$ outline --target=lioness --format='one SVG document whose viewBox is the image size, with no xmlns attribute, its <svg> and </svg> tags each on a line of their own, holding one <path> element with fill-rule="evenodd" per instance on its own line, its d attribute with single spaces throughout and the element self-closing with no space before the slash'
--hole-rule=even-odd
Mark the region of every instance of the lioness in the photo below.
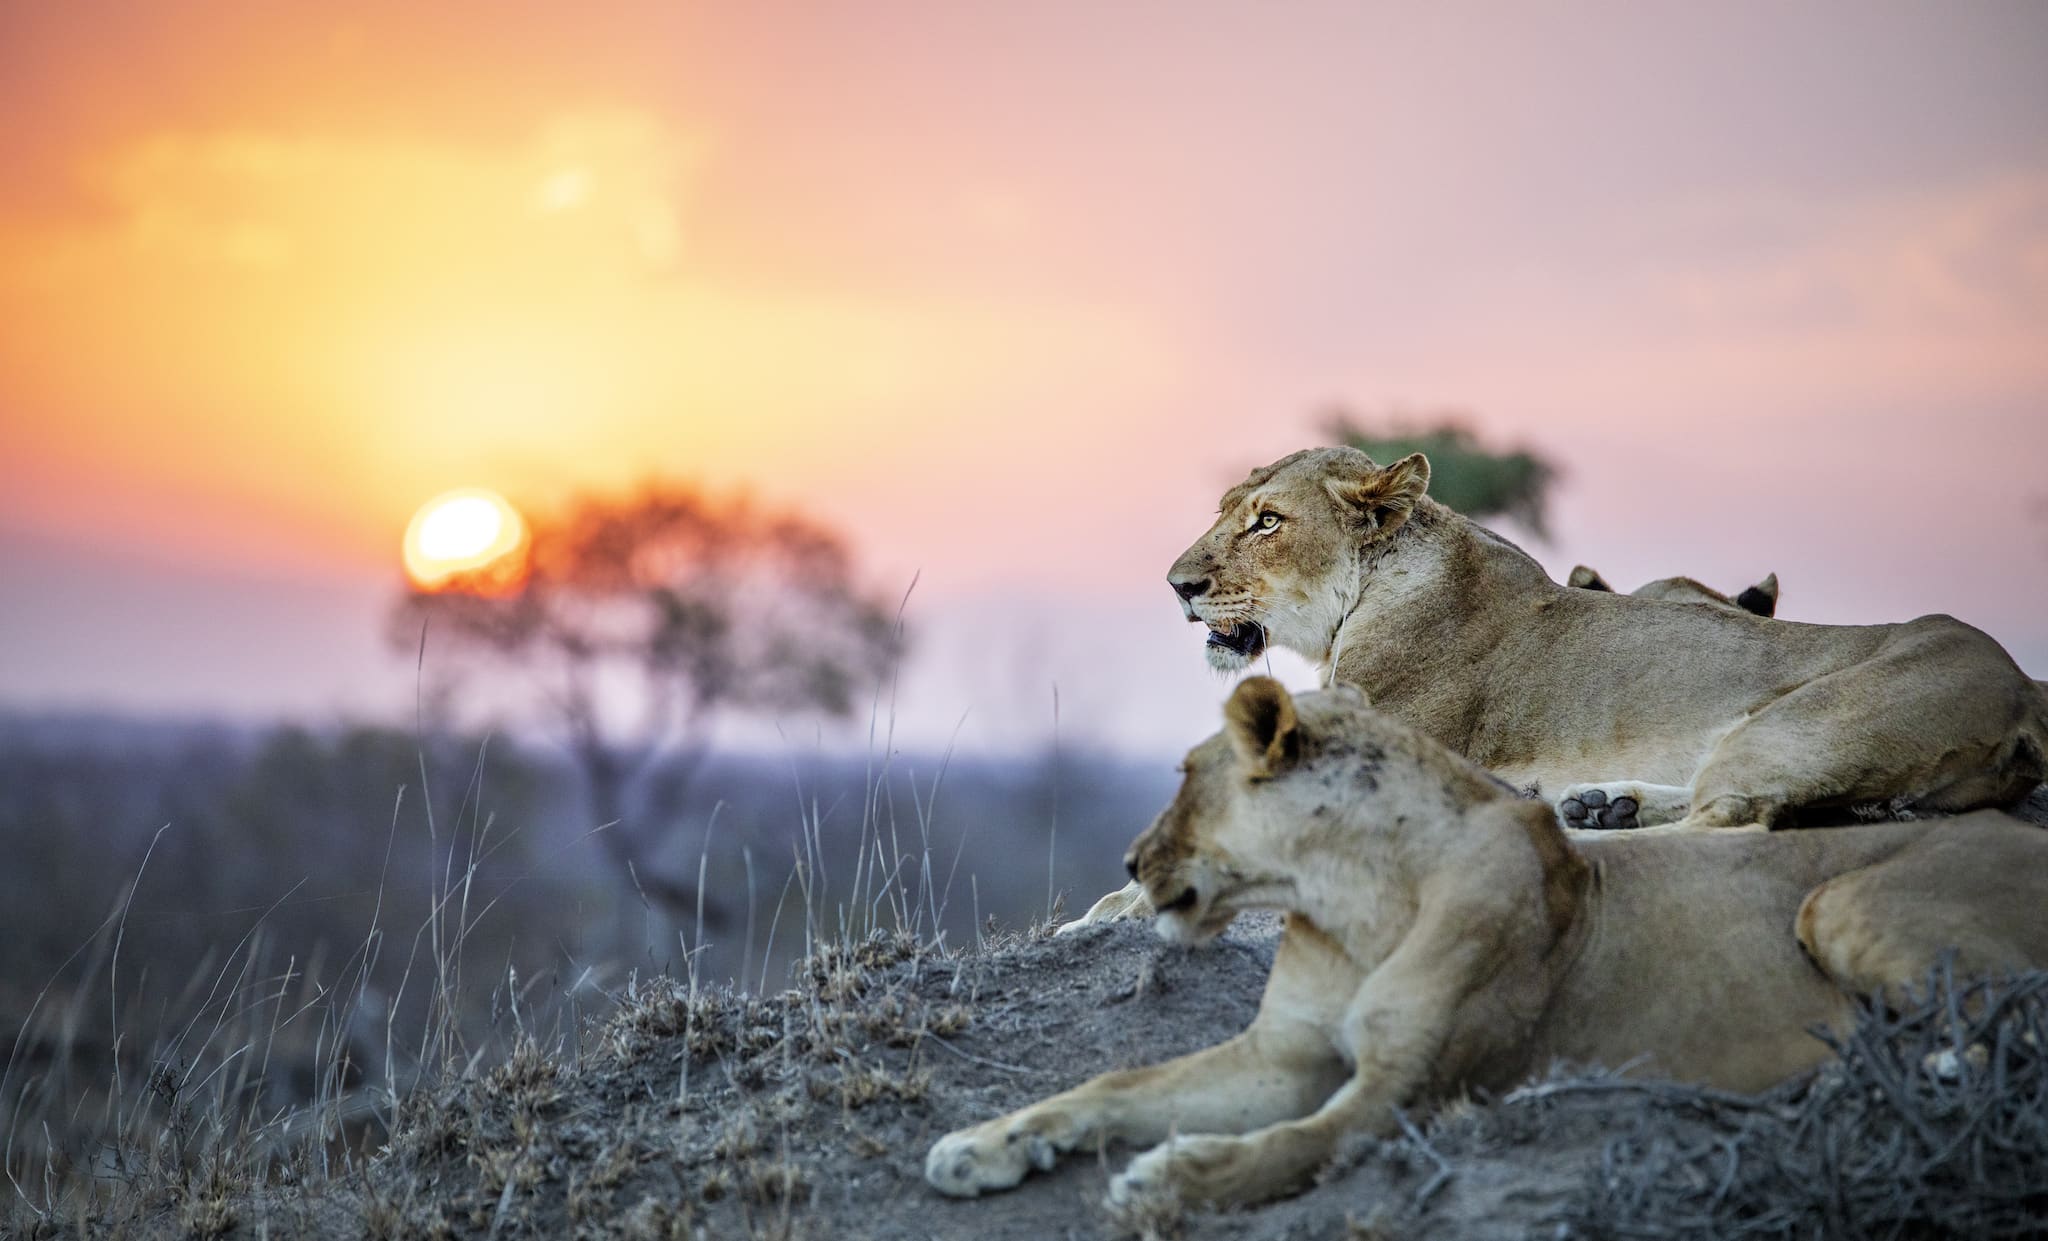
<svg viewBox="0 0 2048 1241">
<path fill-rule="evenodd" d="M 1760 616 L 1774 616 L 1780 592 L 1776 573 L 1771 573 L 1757 583 L 1731 596 L 1715 590 L 1693 578 L 1682 575 L 1653 580 L 1629 593 L 1634 597 L 1661 601 L 1695 603 L 1745 611 Z M 1608 592 L 1615 589 L 1596 571 L 1583 564 L 1573 567 L 1565 583 L 1571 587 Z"/>
<path fill-rule="evenodd" d="M 1521 549 L 1427 497 L 1429 466 L 1420 453 L 1381 469 L 1355 448 L 1323 448 L 1296 453 L 1254 473 L 1224 495 L 1218 520 L 1173 566 L 1169 579 L 1189 619 L 1207 624 L 1209 662 L 1223 671 L 1248 667 L 1270 640 L 1321 663 L 1326 681 L 1357 684 L 1382 708 L 1518 786 L 1541 789 L 1575 820 L 1609 828 L 1681 821 L 1690 828 L 1784 824 L 1797 818 L 1948 813 L 2018 801 L 2048 774 L 2048 697 L 1988 635 L 1945 615 L 1879 626 L 1827 626 L 1771 621 L 1716 608 L 1675 608 L 1623 595 L 1560 587 Z"/>
<path fill-rule="evenodd" d="M 1035 1105 L 940 1139 L 928 1153 L 926 1179 L 955 1196 L 1008 1187 L 1063 1152 L 1112 1141 L 1151 1145 L 1111 1183 L 1112 1199 L 1169 1187 L 1186 1199 L 1224 1203 L 1256 1200 L 1300 1187 L 1348 1132 L 1389 1133 L 1394 1112 L 1471 1089 L 1503 1089 L 1556 1059 L 1622 1065 L 1734 1090 L 1754 1091 L 1815 1065 L 1829 1053 L 1810 1027 L 1844 1028 L 1854 1017 L 1853 994 L 1913 987 L 1948 949 L 1965 975 L 2048 966 L 2048 832 L 1988 811 L 1939 825 L 1899 821 L 1840 831 L 1595 836 L 1569 843 L 1550 812 L 1346 688 L 1293 697 L 1273 679 L 1250 678 L 1227 701 L 1225 730 L 1189 752 L 1175 799 L 1131 847 L 1126 862 L 1159 911 L 1158 928 L 1168 940 L 1206 941 L 1247 908 L 1281 909 L 1287 920 L 1258 1016 L 1247 1030 L 1219 1046 L 1153 1067 L 1107 1074 Z"/>
</svg>

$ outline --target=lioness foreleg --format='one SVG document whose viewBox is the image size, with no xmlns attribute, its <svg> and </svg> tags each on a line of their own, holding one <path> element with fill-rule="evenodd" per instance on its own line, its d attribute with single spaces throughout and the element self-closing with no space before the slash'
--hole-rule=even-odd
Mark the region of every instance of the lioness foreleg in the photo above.
<svg viewBox="0 0 2048 1241">
<path fill-rule="evenodd" d="M 1136 1157 L 1110 1185 L 1110 1201 L 1124 1203 L 1146 1194 L 1171 1192 L 1184 1201 L 1224 1205 L 1256 1202 L 1300 1189 L 1332 1156 L 1346 1135 L 1386 1136 L 1395 1129 L 1394 1109 L 1414 1101 L 1443 1070 L 1442 1055 L 1460 1003 L 1470 992 L 1472 945 L 1439 935 L 1412 935 L 1365 981 L 1343 1018 L 1347 1043 L 1358 1050 L 1352 1077 L 1313 1114 L 1234 1136 L 1180 1135 Z"/>
<path fill-rule="evenodd" d="M 1173 1132 L 1243 1132 L 1316 1109 L 1343 1078 L 1343 1063 L 1329 1041 L 1310 1028 L 1261 1021 L 1236 1037 L 1215 1047 L 1154 1066 L 1104 1074 L 1076 1088 L 991 1121 L 947 1135 L 931 1147 L 925 1169 L 927 1181 L 945 1194 L 968 1197 L 1016 1185 L 1031 1169 L 1050 1170 L 1059 1154 L 1109 1141 L 1154 1144 Z"/>
<path fill-rule="evenodd" d="M 1109 1185 L 1110 1202 L 1122 1204 L 1147 1194 L 1171 1190 L 1184 1201 L 1218 1205 L 1254 1203 L 1299 1189 L 1335 1154 L 1338 1143 L 1351 1132 L 1383 1135 L 1393 1129 L 1392 1109 L 1396 1092 L 1386 1082 L 1354 1077 L 1321 1109 L 1307 1118 L 1275 1124 L 1240 1136 L 1201 1134 L 1178 1135 L 1137 1156 Z"/>
</svg>

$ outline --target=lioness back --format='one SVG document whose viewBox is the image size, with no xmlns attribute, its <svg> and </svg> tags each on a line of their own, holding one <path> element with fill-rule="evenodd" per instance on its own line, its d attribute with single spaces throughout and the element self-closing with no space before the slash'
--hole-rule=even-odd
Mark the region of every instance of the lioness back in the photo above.
<svg viewBox="0 0 2048 1241">
<path fill-rule="evenodd" d="M 1555 789 L 1584 774 L 1588 761 L 1649 781 L 1687 783 L 1707 751 L 1731 726 L 1791 691 L 1846 665 L 1885 660 L 1910 676 L 1916 663 L 1952 666 L 1957 711 L 1981 711 L 2010 725 L 2045 708 L 2025 694 L 2024 678 L 1998 643 L 1950 615 L 1930 615 L 1902 624 L 1844 627 L 1765 619 L 1735 610 L 1676 608 L 1623 595 L 1561 589 L 1538 605 L 1529 624 L 1497 644 L 1484 676 L 1490 710 L 1478 718 L 1414 721 L 1440 738 L 1516 785 Z M 1339 674 L 1372 678 L 1383 672 L 1363 653 Z M 1880 695 L 1885 686 L 1876 681 L 1842 690 L 1851 697 Z M 1605 734 L 1586 735 L 1589 718 L 1618 722 Z M 1378 695 L 1375 705 L 1399 710 Z"/>
</svg>

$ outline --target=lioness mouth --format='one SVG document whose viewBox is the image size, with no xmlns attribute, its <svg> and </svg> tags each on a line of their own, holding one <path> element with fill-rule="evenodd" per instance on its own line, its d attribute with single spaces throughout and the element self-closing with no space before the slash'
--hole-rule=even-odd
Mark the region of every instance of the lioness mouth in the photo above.
<svg viewBox="0 0 2048 1241">
<path fill-rule="evenodd" d="M 1174 899 L 1160 906 L 1161 912 L 1181 912 L 1192 909 L 1197 902 L 1198 897 L 1196 888 L 1189 887 Z"/>
<path fill-rule="evenodd" d="M 1247 622 L 1232 625 L 1226 629 L 1211 627 L 1206 639 L 1207 645 L 1222 648 L 1248 660 L 1261 654 L 1266 644 L 1266 633 L 1262 626 L 1254 622 Z"/>
</svg>

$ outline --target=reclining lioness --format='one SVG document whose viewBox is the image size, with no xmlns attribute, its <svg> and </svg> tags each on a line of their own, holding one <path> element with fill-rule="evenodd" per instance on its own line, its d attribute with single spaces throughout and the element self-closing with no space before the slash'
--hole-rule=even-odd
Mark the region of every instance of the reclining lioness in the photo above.
<svg viewBox="0 0 2048 1241">
<path fill-rule="evenodd" d="M 1713 589 L 1693 578 L 1681 575 L 1653 580 L 1628 593 L 1637 598 L 1671 602 L 1695 603 L 1748 612 L 1763 617 L 1774 616 L 1781 590 L 1776 575 L 1771 573 L 1755 584 L 1744 588 L 1732 596 Z M 1574 566 L 1567 578 L 1567 586 L 1611 593 L 1616 589 L 1595 570 L 1582 564 Z"/>
<path fill-rule="evenodd" d="M 1379 707 L 1522 788 L 1532 787 L 1595 825 L 1617 827 L 1682 821 L 1686 826 L 1783 825 L 1797 818 L 1949 813 L 2016 802 L 2048 774 L 2048 697 L 1989 636 L 1945 615 L 1895 625 L 1827 626 L 1770 621 L 1720 608 L 1680 607 L 1556 584 L 1519 548 L 1428 498 L 1429 465 L 1419 453 L 1381 469 L 1355 448 L 1301 451 L 1254 473 L 1224 496 L 1215 525 L 1174 563 L 1169 579 L 1189 618 L 1207 625 L 1209 662 L 1224 671 L 1248 667 L 1271 641 L 1323 664 L 1326 682 L 1358 684 Z"/>
<path fill-rule="evenodd" d="M 1252 1027 L 1219 1046 L 1157 1066 L 1107 1074 L 1025 1109 L 942 1138 L 927 1155 L 926 1178 L 955 1196 L 1011 1186 L 1061 1153 L 1112 1141 L 1154 1146 L 1111 1183 L 1112 1199 L 1169 1187 L 1186 1200 L 1256 1201 L 1303 1185 L 1347 1133 L 1387 1134 L 1395 1113 L 1473 1088 L 1503 1089 L 1555 1060 L 1641 1065 L 1646 1072 L 1748 1092 L 1812 1067 L 1829 1053 L 1810 1027 L 1845 1028 L 1854 1018 L 1853 994 L 1915 987 L 1947 949 L 1964 975 L 2048 966 L 2048 832 L 1988 811 L 1938 825 L 1904 822 L 1833 831 L 1594 836 L 1569 843 L 1546 806 L 1518 796 L 1420 732 L 1373 710 L 1349 688 L 1292 697 L 1275 680 L 1251 678 L 1227 702 L 1225 731 L 1189 752 L 1179 793 L 1126 855 L 1169 940 L 1205 941 L 1247 908 L 1281 909 L 1288 916 L 1261 1007 Z"/>
<path fill-rule="evenodd" d="M 1744 588 L 1732 596 L 1717 591 L 1693 578 L 1681 575 L 1653 580 L 1628 593 L 1634 597 L 1669 602 L 1686 602 L 1744 611 L 1763 617 L 1774 617 L 1782 592 L 1774 571 L 1753 585 Z M 1582 564 L 1574 566 L 1567 578 L 1567 586 L 1611 593 L 1614 589 L 1598 571 Z M 2036 679 L 2035 683 L 2048 693 L 2048 681 Z"/>
</svg>

